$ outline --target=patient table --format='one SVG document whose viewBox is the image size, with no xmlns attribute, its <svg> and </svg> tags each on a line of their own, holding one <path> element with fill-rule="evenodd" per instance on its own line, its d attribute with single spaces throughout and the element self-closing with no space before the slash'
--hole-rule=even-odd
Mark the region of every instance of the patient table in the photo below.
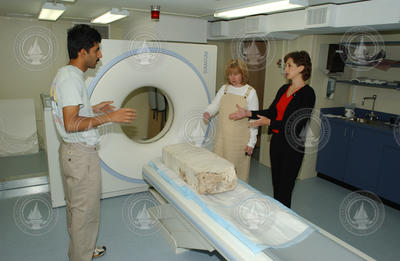
<svg viewBox="0 0 400 261">
<path fill-rule="evenodd" d="M 250 239 L 237 228 L 237 224 L 224 220 L 223 213 L 214 211 L 212 204 L 203 202 L 203 196 L 199 195 L 186 185 L 180 177 L 165 166 L 160 159 L 156 158 L 143 167 L 143 177 L 161 196 L 160 200 L 162 204 L 157 207 L 158 215 L 153 214 L 157 211 L 149 210 L 158 220 L 162 231 L 178 252 L 184 249 L 199 249 L 211 251 L 216 250 L 228 260 L 266 260 L 289 260 L 302 261 L 317 260 L 332 261 L 343 260 L 350 261 L 375 260 L 325 231 L 300 217 L 287 208 L 284 213 L 289 213 L 309 227 L 296 237 L 285 244 L 267 246 L 258 244 Z M 242 189 L 252 190 L 260 196 L 267 197 L 244 183 L 239 183 Z M 284 209 L 284 206 L 270 198 L 270 201 Z M 218 197 L 223 197 L 225 193 L 221 193 Z"/>
</svg>

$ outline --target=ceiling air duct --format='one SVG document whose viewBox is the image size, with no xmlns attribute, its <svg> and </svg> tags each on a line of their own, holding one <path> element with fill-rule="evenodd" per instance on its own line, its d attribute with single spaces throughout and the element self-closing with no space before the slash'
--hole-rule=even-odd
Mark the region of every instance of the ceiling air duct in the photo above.
<svg viewBox="0 0 400 261">
<path fill-rule="evenodd" d="M 327 4 L 327 5 L 318 6 L 306 8 L 306 23 L 305 28 L 313 28 L 334 27 L 335 25 L 335 21 L 336 5 L 331 4 Z"/>
</svg>

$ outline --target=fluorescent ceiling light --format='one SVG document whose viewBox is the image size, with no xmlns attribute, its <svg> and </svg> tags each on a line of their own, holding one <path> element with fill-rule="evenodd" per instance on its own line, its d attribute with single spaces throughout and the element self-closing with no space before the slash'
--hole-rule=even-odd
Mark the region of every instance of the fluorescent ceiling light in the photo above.
<svg viewBox="0 0 400 261">
<path fill-rule="evenodd" d="M 46 2 L 43 6 L 41 10 L 38 18 L 40 19 L 38 20 L 47 20 L 56 21 L 61 15 L 65 10 L 65 6 L 62 4 L 58 3 L 54 3 Z"/>
<path fill-rule="evenodd" d="M 246 6 L 234 9 L 230 9 L 226 10 L 218 11 L 214 13 L 214 17 L 223 18 L 234 18 L 248 16 L 258 14 L 269 13 L 298 8 L 300 8 L 304 5 L 296 4 L 300 1 L 282 0 L 279 1 L 269 1 L 259 2 L 253 5 Z M 293 5 L 291 2 L 297 2 Z"/>
<path fill-rule="evenodd" d="M 120 10 L 116 8 L 112 8 L 111 10 L 107 12 L 92 20 L 91 23 L 96 23 L 107 24 L 112 22 L 126 17 L 129 16 L 129 12 L 126 10 Z"/>
</svg>

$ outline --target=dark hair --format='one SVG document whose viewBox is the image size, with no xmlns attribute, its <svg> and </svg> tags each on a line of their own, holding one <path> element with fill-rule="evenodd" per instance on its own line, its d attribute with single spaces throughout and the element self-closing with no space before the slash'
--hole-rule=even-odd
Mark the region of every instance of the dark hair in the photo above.
<svg viewBox="0 0 400 261">
<path fill-rule="evenodd" d="M 101 36 L 99 32 L 95 29 L 85 24 L 79 24 L 68 30 L 68 53 L 70 59 L 74 59 L 78 57 L 78 53 L 82 48 L 89 52 L 89 49 L 93 47 L 96 42 L 99 43 L 101 42 Z"/>
<path fill-rule="evenodd" d="M 304 81 L 308 80 L 310 78 L 312 70 L 312 65 L 311 60 L 309 54 L 305 51 L 293 51 L 295 52 L 288 53 L 284 58 L 284 62 L 286 63 L 289 58 L 292 58 L 294 63 L 298 66 L 304 66 L 304 68 L 301 73 L 302 77 Z"/>
</svg>

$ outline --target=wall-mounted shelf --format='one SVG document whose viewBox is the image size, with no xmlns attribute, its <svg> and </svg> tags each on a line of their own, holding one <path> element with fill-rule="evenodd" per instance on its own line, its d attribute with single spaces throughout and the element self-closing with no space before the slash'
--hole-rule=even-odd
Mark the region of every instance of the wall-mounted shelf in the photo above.
<svg viewBox="0 0 400 261">
<path fill-rule="evenodd" d="M 400 41 L 384 41 L 382 42 L 363 42 L 364 45 L 378 45 L 376 44 L 387 46 L 391 46 L 400 45 Z M 356 47 L 362 43 L 360 42 L 341 42 L 340 45 L 347 45 L 351 46 Z"/>
<path fill-rule="evenodd" d="M 361 67 L 377 67 L 379 66 L 379 62 L 378 64 L 373 63 L 367 64 L 361 64 L 346 62 L 345 65 Z M 389 67 L 394 68 L 394 67 L 399 68 L 400 68 L 400 61 L 397 61 L 397 62 L 390 65 Z"/>
<path fill-rule="evenodd" d="M 398 85 L 379 84 L 362 83 L 357 81 L 343 80 L 336 80 L 337 83 L 342 83 L 354 85 L 360 86 L 371 87 L 380 88 L 391 89 L 400 90 L 400 86 Z"/>
<path fill-rule="evenodd" d="M 365 64 L 361 64 L 350 62 L 346 62 L 345 65 L 356 67 L 378 67 L 381 63 L 383 67 L 387 67 L 384 70 L 388 68 L 400 68 L 400 61 L 387 59 L 384 59 L 380 62 L 373 62 Z M 384 41 L 382 42 L 343 42 L 338 44 L 341 46 L 346 46 L 350 47 L 355 48 L 359 47 L 361 44 L 365 46 L 374 46 L 372 45 L 385 47 L 386 46 L 399 46 L 400 48 L 400 41 Z"/>
</svg>

